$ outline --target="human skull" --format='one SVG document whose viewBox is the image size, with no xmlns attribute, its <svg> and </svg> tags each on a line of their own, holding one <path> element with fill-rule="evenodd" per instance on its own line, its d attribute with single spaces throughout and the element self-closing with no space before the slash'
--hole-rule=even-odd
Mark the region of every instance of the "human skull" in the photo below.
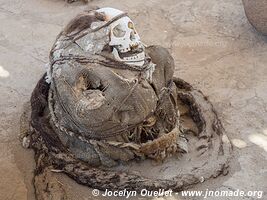
<svg viewBox="0 0 267 200">
<path fill-rule="evenodd" d="M 111 23 L 110 28 L 110 40 L 109 45 L 114 48 L 113 49 L 112 53 L 115 59 L 121 62 L 131 65 L 139 66 L 143 66 L 144 64 L 145 56 L 144 47 L 140 40 L 140 38 L 134 26 L 134 24 L 130 18 L 126 16 L 123 17 Z M 123 13 L 122 11 L 112 8 L 102 8 L 97 10 L 97 12 L 104 13 L 105 17 L 106 17 L 106 21 L 108 21 L 117 16 Z"/>
</svg>

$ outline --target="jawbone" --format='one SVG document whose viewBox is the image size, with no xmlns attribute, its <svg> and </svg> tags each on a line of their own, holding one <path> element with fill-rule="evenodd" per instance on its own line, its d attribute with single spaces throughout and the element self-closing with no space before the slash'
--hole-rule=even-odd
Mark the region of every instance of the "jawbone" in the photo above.
<svg viewBox="0 0 267 200">
<path fill-rule="evenodd" d="M 144 51 L 140 53 L 133 55 L 135 56 L 130 56 L 121 58 L 119 55 L 118 51 L 114 46 L 112 53 L 114 57 L 117 61 L 123 62 L 129 65 L 131 65 L 140 66 L 140 67 L 144 65 L 145 59 L 145 53 Z"/>
</svg>

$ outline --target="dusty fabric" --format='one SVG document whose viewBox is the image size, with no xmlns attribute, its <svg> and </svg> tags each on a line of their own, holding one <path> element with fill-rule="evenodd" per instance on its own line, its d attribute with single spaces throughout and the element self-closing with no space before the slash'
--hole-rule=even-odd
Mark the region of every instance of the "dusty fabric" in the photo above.
<svg viewBox="0 0 267 200">
<path fill-rule="evenodd" d="M 46 191 L 42 191 L 42 184 L 47 183 L 52 179 L 49 169 L 55 169 L 65 173 L 81 184 L 100 189 L 128 189 L 139 190 L 146 188 L 151 190 L 164 189 L 172 189 L 177 191 L 221 174 L 227 174 L 231 148 L 219 119 L 212 105 L 200 91 L 196 90 L 189 84 L 180 79 L 173 77 L 174 69 L 174 62 L 167 50 L 159 46 L 150 46 L 145 49 L 146 55 L 146 62 L 142 67 L 131 66 L 114 60 L 110 54 L 110 49 L 107 45 L 108 39 L 108 27 L 102 16 L 90 11 L 79 16 L 70 22 L 58 37 L 51 51 L 49 68 L 37 84 L 32 94 L 31 101 L 31 124 L 33 131 L 29 132 L 26 137 L 30 141 L 29 146 L 35 150 L 37 167 L 34 182 L 40 199 L 46 198 Z M 153 167 L 148 163 L 148 159 L 154 160 L 159 164 Z M 57 188 L 64 193 L 64 189 L 52 184 L 49 189 Z M 140 174 L 128 173 L 137 169 L 141 167 Z M 172 169 L 167 175 L 161 171 Z M 182 160 L 179 160 L 181 153 L 185 153 Z M 180 115 L 179 110 L 188 110 Z"/>
<path fill-rule="evenodd" d="M 50 66 L 46 77 L 51 86 L 49 92 L 49 106 L 52 125 L 63 145 L 79 158 L 94 165 L 102 164 L 106 166 L 114 166 L 117 160 L 127 161 L 136 158 L 143 158 L 147 156 L 153 158 L 160 159 L 160 152 L 148 154 L 140 151 L 142 144 L 158 138 L 175 130 L 175 144 L 178 139 L 179 131 L 179 115 L 175 99 L 176 91 L 172 79 L 174 68 L 174 63 L 172 57 L 164 48 L 157 46 L 146 47 L 146 63 L 141 67 L 136 67 L 117 62 L 109 56 L 109 52 L 104 50 L 108 40 L 108 27 L 96 13 L 91 11 L 72 20 L 58 37 L 50 55 Z M 168 153 L 176 152 L 178 147 L 173 147 Z M 165 148 L 172 145 L 166 144 Z M 101 140 L 105 140 L 105 144 Z"/>
<path fill-rule="evenodd" d="M 151 47 L 146 50 L 153 55 L 158 53 L 157 58 L 162 58 L 169 60 L 172 65 L 165 67 L 166 61 L 158 60 L 157 67 L 153 75 L 153 80 L 152 84 L 143 78 L 138 78 L 143 75 L 139 72 L 123 69 L 108 68 L 100 65 L 83 65 L 76 61 L 61 61 L 59 66 L 55 65 L 53 67 L 60 70 L 60 77 L 54 78 L 50 92 L 50 111 L 55 129 L 64 145 L 80 158 L 92 163 L 100 163 L 100 160 L 95 161 L 96 154 L 104 153 L 103 157 L 114 157 L 115 160 L 130 160 L 144 155 L 138 151 L 134 153 L 132 151 L 139 149 L 138 145 L 157 138 L 162 135 L 171 132 L 174 128 L 178 126 L 178 113 L 175 100 L 176 92 L 171 79 L 173 72 L 173 62 L 169 54 L 160 47 Z M 111 148 L 116 152 L 119 147 L 119 142 L 133 150 L 124 151 L 122 158 L 118 157 L 119 153 L 114 153 L 110 156 Z M 104 143 L 93 141 L 103 139 L 114 144 L 107 147 L 103 147 Z M 107 165 L 113 165 L 110 160 Z M 180 131 L 176 128 L 176 135 Z M 70 66 L 74 66 L 70 71 Z M 102 164 L 106 163 L 102 159 Z"/>
<path fill-rule="evenodd" d="M 179 191 L 206 180 L 210 178 L 214 178 L 222 174 L 224 175 L 228 173 L 229 163 L 231 156 L 231 145 L 212 105 L 202 93 L 180 79 L 174 77 L 174 82 L 177 89 L 177 99 L 181 108 L 183 107 L 188 109 L 188 111 L 183 111 L 182 118 L 185 128 L 189 116 L 194 123 L 197 129 L 189 126 L 194 132 L 183 132 L 189 141 L 189 153 L 184 155 L 185 158 L 181 160 L 174 157 L 167 162 L 156 165 L 151 165 L 145 162 L 136 166 L 131 163 L 127 164 L 122 168 L 109 168 L 95 167 L 78 159 L 63 146 L 58 137 L 53 130 L 49 121 L 48 96 L 49 84 L 45 82 L 45 75 L 40 80 L 33 92 L 32 97 L 32 119 L 31 123 L 35 131 L 28 136 L 31 142 L 30 147 L 34 149 L 37 166 L 35 173 L 34 183 L 36 188 L 43 188 L 43 183 L 51 181 L 51 169 L 55 169 L 63 172 L 80 183 L 91 187 L 103 190 L 108 189 L 116 190 L 127 189 L 141 191 L 144 187 L 150 190 L 167 189 L 172 189 L 175 191 Z M 40 198 L 37 196 L 38 200 L 47 195 L 47 191 L 56 193 L 61 186 L 51 186 L 45 190 L 38 190 Z M 139 171 L 140 166 L 144 174 L 131 173 L 131 171 Z M 169 172 L 159 173 L 167 168 Z M 155 143 L 159 148 L 161 143 Z M 189 124 L 193 123 L 189 119 Z"/>
</svg>

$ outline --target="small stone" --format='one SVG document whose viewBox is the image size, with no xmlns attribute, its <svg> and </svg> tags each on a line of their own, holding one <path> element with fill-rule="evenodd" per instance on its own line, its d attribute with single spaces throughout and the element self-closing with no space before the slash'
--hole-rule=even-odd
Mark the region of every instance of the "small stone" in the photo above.
<svg viewBox="0 0 267 200">
<path fill-rule="evenodd" d="M 200 181 L 202 184 L 205 180 L 204 177 L 200 177 Z"/>
<path fill-rule="evenodd" d="M 25 136 L 22 141 L 22 146 L 25 148 L 29 148 L 30 144 L 30 140 L 28 136 Z"/>
</svg>

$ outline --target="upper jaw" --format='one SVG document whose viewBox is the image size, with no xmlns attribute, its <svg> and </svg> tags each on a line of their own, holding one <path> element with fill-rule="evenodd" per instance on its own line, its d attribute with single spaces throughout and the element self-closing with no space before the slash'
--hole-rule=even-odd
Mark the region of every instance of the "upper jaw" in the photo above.
<svg viewBox="0 0 267 200">
<path fill-rule="evenodd" d="M 119 53 L 125 53 L 131 51 L 133 49 L 141 48 L 143 46 L 139 43 L 141 42 L 131 42 L 133 43 L 129 44 L 129 46 L 124 48 L 119 46 L 115 48 L 117 48 L 118 49 Z"/>
</svg>

